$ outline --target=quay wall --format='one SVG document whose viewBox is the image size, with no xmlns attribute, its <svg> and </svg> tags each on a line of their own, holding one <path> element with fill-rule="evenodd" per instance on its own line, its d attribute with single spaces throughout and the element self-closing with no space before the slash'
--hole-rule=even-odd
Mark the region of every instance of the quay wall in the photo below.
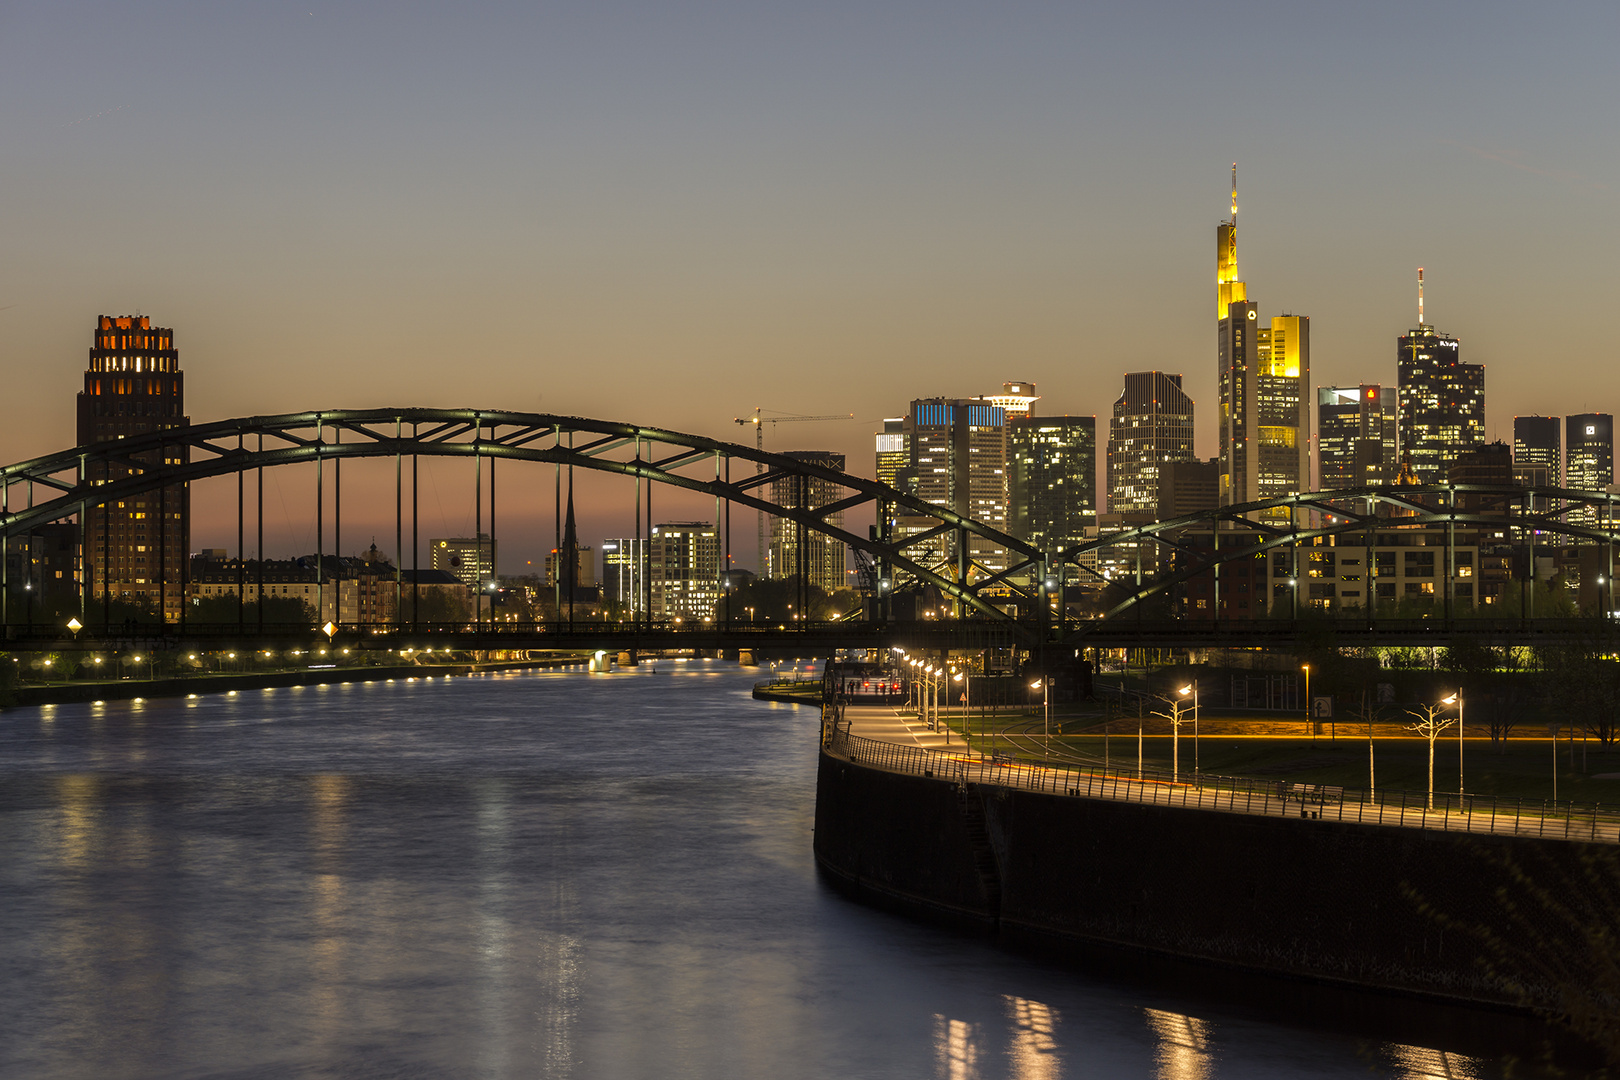
<svg viewBox="0 0 1620 1080">
<path fill-rule="evenodd" d="M 1049 939 L 1138 950 L 1253 971 L 1456 1001 L 1520 1007 L 1527 999 L 1486 972 L 1487 959 L 1504 965 L 1500 952 L 1488 955 L 1477 931 L 1484 928 L 1515 941 L 1563 942 L 1570 932 L 1547 917 L 1506 912 L 1497 889 L 1515 894 L 1511 866 L 1521 867 L 1549 883 L 1581 880 L 1583 852 L 1606 846 L 1231 813 L 1061 795 L 888 772 L 822 751 L 819 767 L 814 848 L 818 863 L 833 882 L 868 901 L 973 923 L 1012 939 Z M 1544 1000 L 1556 992 L 1543 971 L 1516 972 Z M 1421 909 L 1425 903 L 1455 922 L 1450 926 Z"/>
</svg>

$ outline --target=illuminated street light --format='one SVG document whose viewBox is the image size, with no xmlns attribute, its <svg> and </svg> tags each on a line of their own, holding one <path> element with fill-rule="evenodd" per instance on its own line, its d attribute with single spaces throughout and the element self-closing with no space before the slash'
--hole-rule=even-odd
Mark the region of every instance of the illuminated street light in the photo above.
<svg viewBox="0 0 1620 1080">
<path fill-rule="evenodd" d="M 1049 742 L 1050 738 L 1050 705 L 1049 680 L 1043 678 L 1030 684 L 1032 689 L 1041 689 L 1043 693 L 1044 730 L 1047 743 L 1046 752 L 1049 757 L 1050 750 Z"/>
<path fill-rule="evenodd" d="M 1459 780 L 1458 791 L 1460 796 L 1465 790 L 1464 783 L 1464 753 L 1463 730 L 1463 705 L 1462 692 L 1460 688 L 1453 694 L 1441 700 L 1444 705 L 1456 704 L 1458 713 L 1459 774 Z"/>
</svg>

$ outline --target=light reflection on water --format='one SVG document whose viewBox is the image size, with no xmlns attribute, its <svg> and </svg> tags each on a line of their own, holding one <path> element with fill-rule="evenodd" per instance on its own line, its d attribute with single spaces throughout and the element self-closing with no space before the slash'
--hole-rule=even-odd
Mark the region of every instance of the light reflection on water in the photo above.
<svg viewBox="0 0 1620 1080">
<path fill-rule="evenodd" d="M 1167 1078 L 1335 1076 L 1491 1077 L 1498 1067 L 1429 1048 L 1374 1043 L 1226 1014 L 1177 996 L 1040 964 L 985 943 L 852 904 L 823 887 L 810 860 L 817 715 L 748 698 L 755 671 L 699 661 L 600 677 L 573 672 L 358 684 L 185 699 L 15 710 L 0 715 L 0 1060 L 4 1077 L 530 1076 L 607 1078 L 712 1077 Z"/>
</svg>

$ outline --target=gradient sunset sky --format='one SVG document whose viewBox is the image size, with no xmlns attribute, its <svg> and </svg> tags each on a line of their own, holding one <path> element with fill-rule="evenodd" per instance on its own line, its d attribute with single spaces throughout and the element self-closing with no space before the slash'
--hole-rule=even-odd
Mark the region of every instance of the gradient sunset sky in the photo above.
<svg viewBox="0 0 1620 1080">
<path fill-rule="evenodd" d="M 919 396 L 987 393 L 1009 378 L 1036 380 L 1047 412 L 1107 415 L 1125 370 L 1180 371 L 1197 404 L 1200 454 L 1214 454 L 1213 228 L 1226 213 L 1228 168 L 1239 161 L 1241 272 L 1263 312 L 1311 315 L 1315 386 L 1395 380 L 1395 338 L 1415 322 L 1415 267 L 1426 267 L 1428 319 L 1487 367 L 1488 433 L 1510 441 L 1513 414 L 1612 411 L 1620 404 L 1613 339 L 1620 215 L 1620 9 L 1611 3 L 858 4 L 324 5 L 9 3 L 0 14 L 0 357 L 6 376 L 0 456 L 9 462 L 72 444 L 74 402 L 97 314 L 143 313 L 177 333 L 192 420 L 317 408 L 436 405 L 562 412 L 746 439 L 730 420 L 751 410 L 856 414 L 859 422 L 779 427 L 769 448 L 830 447 L 870 475 L 874 422 Z M 587 539 L 628 529 L 628 503 L 582 496 Z M 192 546 L 228 545 L 201 514 Z M 452 492 L 442 526 L 457 532 L 463 500 Z"/>
</svg>

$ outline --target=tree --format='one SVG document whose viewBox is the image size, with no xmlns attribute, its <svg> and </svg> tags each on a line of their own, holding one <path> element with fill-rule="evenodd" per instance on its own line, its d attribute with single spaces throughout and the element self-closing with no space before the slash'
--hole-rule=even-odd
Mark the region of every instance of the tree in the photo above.
<svg viewBox="0 0 1620 1080">
<path fill-rule="evenodd" d="M 1438 716 L 1446 707 L 1443 702 L 1430 705 L 1420 705 L 1418 710 L 1407 710 L 1408 714 L 1416 718 L 1416 723 L 1407 725 L 1407 729 L 1416 732 L 1426 738 L 1429 744 L 1428 777 L 1428 809 L 1432 811 L 1434 807 L 1434 766 L 1436 741 L 1440 733 L 1454 723 L 1453 719 Z"/>
<path fill-rule="evenodd" d="M 1376 688 L 1364 687 L 1361 692 L 1359 705 L 1353 715 L 1367 724 L 1369 760 L 1369 797 L 1376 793 L 1374 745 L 1374 724 L 1382 719 L 1383 707 L 1377 700 Z"/>
<path fill-rule="evenodd" d="M 1154 695 L 1155 700 L 1164 703 L 1165 711 L 1155 710 L 1150 714 L 1167 720 L 1171 723 L 1173 736 L 1173 759 L 1172 780 L 1178 779 L 1179 774 L 1179 726 L 1193 721 L 1184 714 L 1194 713 L 1194 705 L 1190 699 L 1179 694 Z"/>
</svg>

